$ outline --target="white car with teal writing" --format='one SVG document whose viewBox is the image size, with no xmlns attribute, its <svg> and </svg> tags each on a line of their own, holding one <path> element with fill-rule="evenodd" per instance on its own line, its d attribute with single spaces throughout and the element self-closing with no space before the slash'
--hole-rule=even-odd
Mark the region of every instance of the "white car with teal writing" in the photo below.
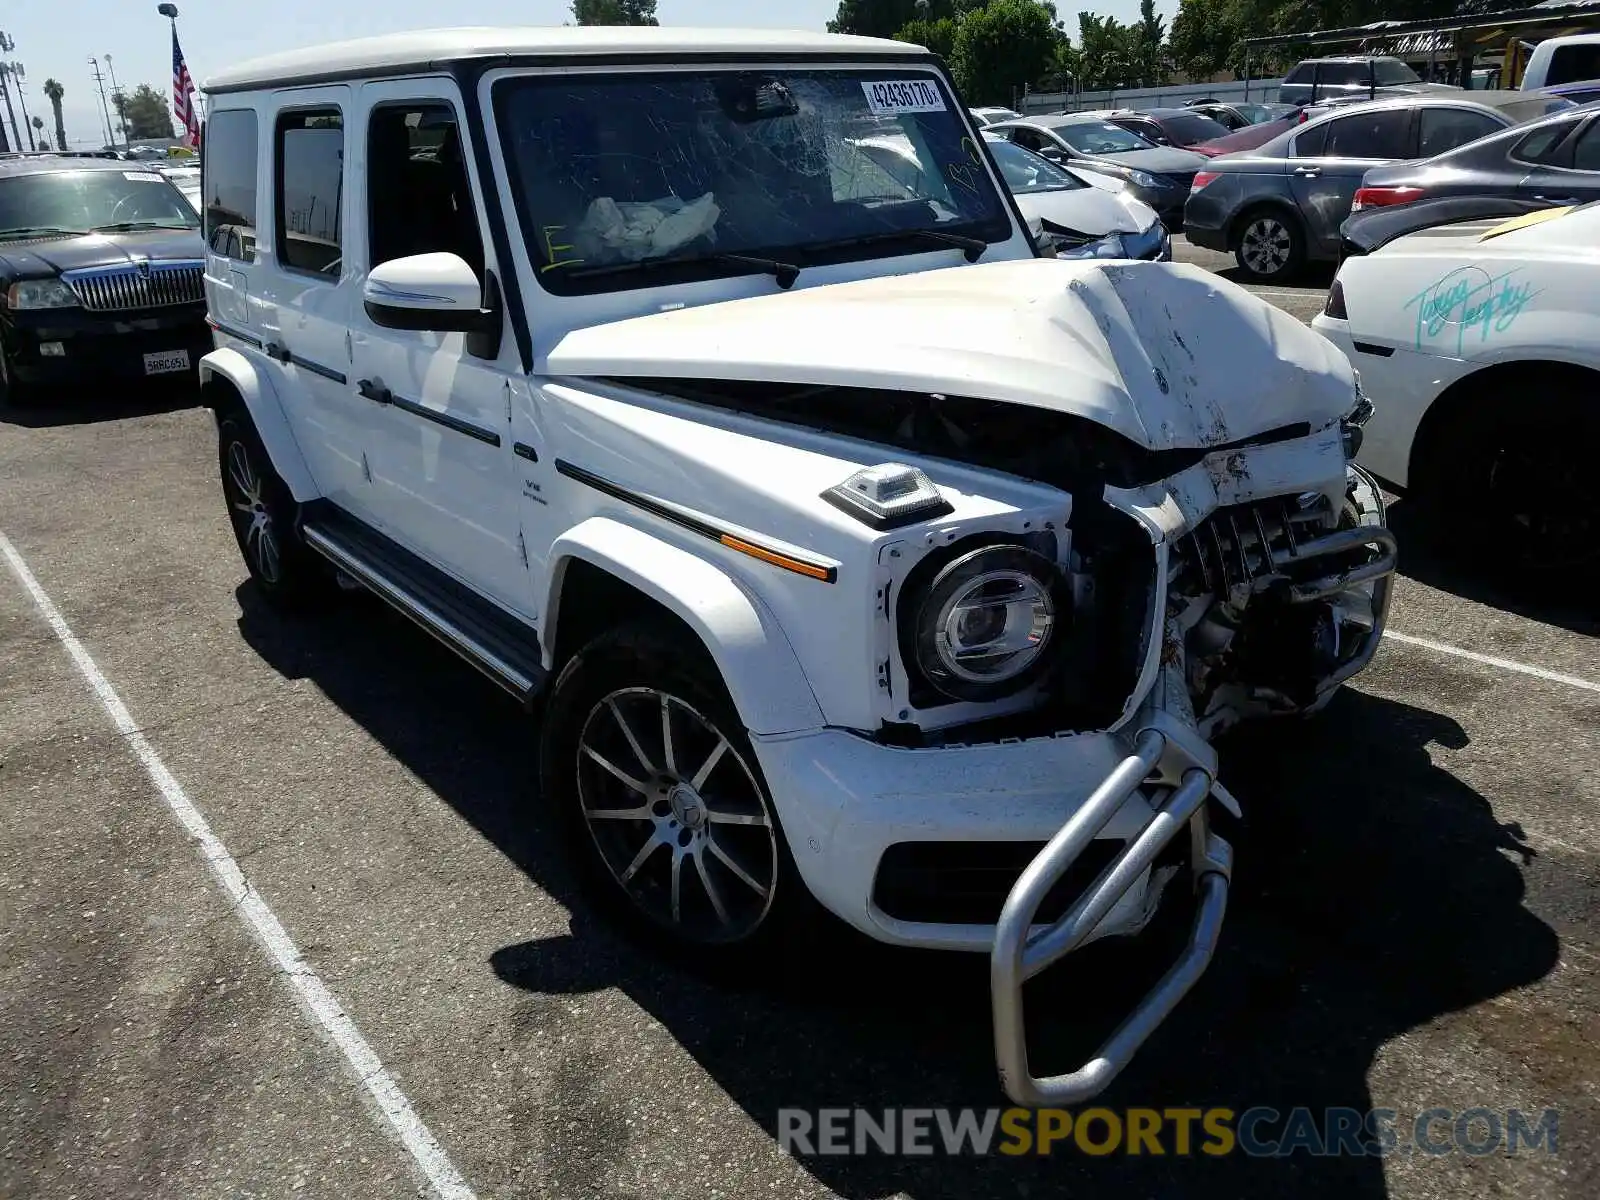
<svg viewBox="0 0 1600 1200">
<path fill-rule="evenodd" d="M 1440 530 L 1459 529 L 1468 515 L 1479 537 L 1437 537 L 1438 548 L 1511 566 L 1529 583 L 1569 582 L 1600 567 L 1600 492 L 1592 485 L 1594 448 L 1600 441 L 1600 203 L 1573 208 L 1555 208 L 1511 220 L 1475 220 L 1424 229 L 1343 263 L 1314 327 L 1347 353 L 1375 410 L 1365 427 L 1359 461 L 1380 477 L 1405 490 Z"/>
</svg>

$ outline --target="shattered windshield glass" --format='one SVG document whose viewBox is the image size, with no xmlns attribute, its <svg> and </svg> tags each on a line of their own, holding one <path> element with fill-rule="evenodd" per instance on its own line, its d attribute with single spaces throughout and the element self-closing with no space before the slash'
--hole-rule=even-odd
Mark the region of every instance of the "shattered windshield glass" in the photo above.
<svg viewBox="0 0 1600 1200">
<path fill-rule="evenodd" d="M 924 251 L 943 238 L 980 248 L 1011 236 L 1009 217 L 954 102 L 935 74 L 880 68 L 524 77 L 503 81 L 496 89 L 497 118 L 526 239 L 542 283 L 550 292 L 568 294 L 679 282 L 770 267 L 797 269 L 827 263 Z M 877 151 L 886 144 L 908 153 L 917 170 L 906 170 Z"/>
</svg>

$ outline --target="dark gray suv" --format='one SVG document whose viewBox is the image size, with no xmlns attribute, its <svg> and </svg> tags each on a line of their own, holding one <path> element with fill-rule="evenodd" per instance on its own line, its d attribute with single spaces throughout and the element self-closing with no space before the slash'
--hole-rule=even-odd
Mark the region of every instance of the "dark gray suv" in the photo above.
<svg viewBox="0 0 1600 1200">
<path fill-rule="evenodd" d="M 1280 83 L 1279 103 L 1299 105 L 1337 97 L 1362 95 L 1375 98 L 1396 93 L 1416 93 L 1434 91 L 1462 91 L 1452 85 L 1427 83 L 1410 67 L 1398 58 L 1379 56 L 1341 56 L 1302 60 Z"/>
</svg>

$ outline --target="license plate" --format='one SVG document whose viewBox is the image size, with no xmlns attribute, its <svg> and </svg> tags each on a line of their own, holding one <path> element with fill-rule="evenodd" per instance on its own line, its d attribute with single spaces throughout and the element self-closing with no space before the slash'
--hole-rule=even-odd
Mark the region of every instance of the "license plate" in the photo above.
<svg viewBox="0 0 1600 1200">
<path fill-rule="evenodd" d="M 190 366 L 188 351 L 181 349 L 167 352 L 150 353 L 143 355 L 145 375 L 151 375 L 187 371 Z"/>
</svg>

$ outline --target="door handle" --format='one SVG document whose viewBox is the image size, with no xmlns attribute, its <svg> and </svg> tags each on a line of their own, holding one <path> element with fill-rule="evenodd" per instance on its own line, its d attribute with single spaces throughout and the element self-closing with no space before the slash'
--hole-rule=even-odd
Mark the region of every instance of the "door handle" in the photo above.
<svg viewBox="0 0 1600 1200">
<path fill-rule="evenodd" d="M 1321 168 L 1305 166 L 1294 168 L 1293 174 L 1300 177 L 1307 178 L 1315 178 L 1321 175 Z"/>
<path fill-rule="evenodd" d="M 371 380 L 358 380 L 358 393 L 363 397 L 383 405 L 391 404 L 394 396 L 389 389 Z"/>
</svg>

